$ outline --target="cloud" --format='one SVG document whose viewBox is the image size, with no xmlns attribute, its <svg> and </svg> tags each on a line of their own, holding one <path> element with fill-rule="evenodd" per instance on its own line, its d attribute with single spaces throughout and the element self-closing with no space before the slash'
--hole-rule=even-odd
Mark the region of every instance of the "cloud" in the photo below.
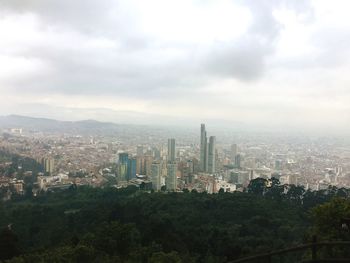
<svg viewBox="0 0 350 263">
<path fill-rule="evenodd" d="M 348 95 L 346 88 L 349 82 L 344 73 L 348 65 L 348 24 L 334 22 L 340 9 L 334 10 L 335 15 L 327 19 L 328 28 L 322 22 L 328 2 L 308 1 L 264 0 L 240 0 L 236 1 L 220 0 L 194 1 L 134 0 L 124 1 L 102 0 L 49 1 L 43 0 L 0 0 L 0 33 L 2 37 L 0 44 L 0 93 L 21 98 L 18 103 L 36 98 L 38 105 L 46 105 L 70 107 L 66 102 L 75 100 L 87 108 L 109 107 L 114 109 L 113 104 L 123 106 L 125 111 L 135 106 L 135 111 L 162 112 L 166 115 L 186 114 L 197 117 L 208 116 L 224 116 L 228 119 L 272 122 L 277 111 L 281 116 L 277 122 L 282 124 L 284 115 L 290 117 L 293 112 L 315 111 L 308 106 L 331 102 L 320 111 L 329 116 L 338 115 Z"/>
<path fill-rule="evenodd" d="M 273 9 L 285 1 L 253 1 L 241 2 L 242 6 L 251 12 L 253 19 L 239 38 L 227 39 L 223 41 L 213 41 L 193 43 L 183 39 L 169 41 L 161 35 L 147 35 L 148 30 L 142 28 L 143 24 L 153 24 L 148 21 L 152 15 L 164 18 L 171 28 L 173 20 L 167 21 L 165 17 L 173 12 L 163 4 L 165 14 L 160 15 L 152 7 L 145 11 L 137 8 L 142 2 L 132 1 L 130 6 L 121 1 L 102 0 L 97 2 L 92 0 L 70 1 L 66 0 L 49 2 L 42 0 L 32 0 L 24 1 L 0 1 L 0 7 L 16 14 L 33 14 L 37 17 L 32 29 L 43 35 L 15 55 L 41 61 L 51 69 L 48 75 L 39 79 L 33 74 L 33 79 L 15 80 L 13 84 L 19 89 L 23 85 L 23 81 L 27 82 L 26 89 L 41 89 L 45 92 L 74 92 L 99 93 L 101 88 L 107 93 L 127 93 L 138 94 L 145 89 L 150 94 L 167 88 L 171 89 L 189 83 L 192 89 L 204 85 L 202 75 L 235 78 L 245 81 L 258 79 L 264 72 L 266 58 L 272 54 L 274 49 L 274 41 L 278 36 L 280 26 L 273 16 Z M 231 5 L 226 5 L 232 9 L 232 15 L 238 15 L 246 9 L 238 9 Z M 181 7 L 197 10 L 193 3 L 184 2 Z M 211 32 L 204 32 L 204 36 L 212 34 L 216 37 L 215 33 L 216 29 Z M 207 9 L 217 5 L 209 0 Z M 138 20 L 137 16 L 141 12 L 145 20 Z M 195 34 L 199 28 L 194 27 L 189 34 Z M 191 23 L 197 17 L 189 17 L 187 22 Z M 196 13 L 200 16 L 206 14 L 202 6 L 203 11 Z M 236 29 L 238 25 L 222 25 Z M 175 15 L 181 22 L 181 14 Z M 182 29 L 192 26 L 184 24 Z M 218 19 L 217 15 L 211 19 Z M 166 27 L 162 32 L 170 29 Z M 228 11 L 227 18 L 231 15 Z M 156 20 L 155 23 L 163 23 Z M 223 32 L 229 35 L 229 31 Z"/>
</svg>

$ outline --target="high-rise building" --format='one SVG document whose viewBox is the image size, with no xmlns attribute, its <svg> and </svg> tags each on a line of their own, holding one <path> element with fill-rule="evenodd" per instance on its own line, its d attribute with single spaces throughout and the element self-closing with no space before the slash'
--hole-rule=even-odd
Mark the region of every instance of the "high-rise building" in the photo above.
<svg viewBox="0 0 350 263">
<path fill-rule="evenodd" d="M 172 139 L 168 139 L 168 162 L 175 162 L 176 158 L 176 152 L 175 139 L 171 138 Z"/>
<path fill-rule="evenodd" d="M 143 146 L 142 145 L 138 145 L 136 151 L 138 157 L 141 156 L 139 157 L 143 156 Z"/>
<path fill-rule="evenodd" d="M 207 170 L 207 135 L 205 127 L 205 124 L 201 124 L 201 129 L 200 146 L 200 169 L 203 173 L 204 172 Z"/>
<path fill-rule="evenodd" d="M 216 140 L 215 136 L 210 136 L 209 140 L 208 151 L 208 168 L 207 172 L 211 173 L 215 173 L 216 169 Z"/>
<path fill-rule="evenodd" d="M 44 169 L 45 173 L 49 173 L 47 174 L 52 175 L 54 171 L 55 167 L 54 163 L 54 159 L 50 157 L 51 158 L 43 158 L 42 161 L 42 165 Z"/>
<path fill-rule="evenodd" d="M 237 168 L 241 168 L 241 155 L 239 154 L 238 153 L 235 157 L 235 167 Z"/>
<path fill-rule="evenodd" d="M 126 163 L 119 163 L 118 166 L 118 181 L 127 181 L 128 179 L 128 164 Z"/>
<path fill-rule="evenodd" d="M 231 159 L 232 163 L 234 161 L 236 156 L 238 153 L 238 148 L 237 144 L 232 144 L 231 147 Z"/>
<path fill-rule="evenodd" d="M 167 172 L 166 183 L 166 187 L 168 191 L 176 191 L 177 187 L 177 165 L 174 161 L 174 163 L 168 163 L 167 166 Z"/>
<path fill-rule="evenodd" d="M 203 172 L 214 173 L 216 169 L 216 141 L 215 136 L 211 136 L 209 139 L 209 143 L 208 144 L 207 133 L 205 128 L 205 124 L 201 124 L 201 132 L 200 153 L 200 170 Z"/>
<path fill-rule="evenodd" d="M 160 160 L 161 158 L 161 154 L 160 150 L 156 147 L 153 147 L 152 150 L 154 159 L 156 160 Z"/>
<path fill-rule="evenodd" d="M 128 159 L 128 180 L 136 178 L 137 168 L 137 159 L 135 157 Z"/>
<path fill-rule="evenodd" d="M 124 181 L 128 180 L 128 171 L 129 157 L 128 153 L 119 153 L 118 173 L 118 180 L 120 181 Z"/>
<path fill-rule="evenodd" d="M 151 176 L 151 166 L 153 161 L 153 157 L 150 155 L 145 155 L 143 159 L 144 163 L 143 161 L 143 174 L 149 176 Z"/>
<path fill-rule="evenodd" d="M 167 190 L 172 191 L 176 191 L 177 185 L 177 173 L 176 154 L 176 146 L 175 139 L 171 138 L 172 139 L 168 139 L 168 154 L 167 171 L 166 184 Z"/>
<path fill-rule="evenodd" d="M 143 175 L 145 175 L 143 168 L 144 164 L 144 158 L 141 156 L 137 156 L 136 159 L 136 174 Z"/>
<path fill-rule="evenodd" d="M 129 157 L 128 153 L 119 153 L 119 163 L 127 164 L 129 159 Z"/>
<path fill-rule="evenodd" d="M 151 176 L 152 188 L 156 191 L 162 190 L 161 189 L 161 170 L 162 166 L 160 162 L 158 161 L 154 161 L 151 166 Z"/>
</svg>

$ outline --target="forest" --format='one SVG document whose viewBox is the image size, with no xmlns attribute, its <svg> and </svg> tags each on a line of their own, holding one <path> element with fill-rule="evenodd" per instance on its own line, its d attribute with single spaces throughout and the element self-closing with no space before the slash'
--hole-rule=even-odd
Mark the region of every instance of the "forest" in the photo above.
<svg viewBox="0 0 350 263">
<path fill-rule="evenodd" d="M 265 179 L 259 178 L 251 181 L 246 192 L 212 194 L 184 191 L 179 193 L 161 192 L 146 192 L 133 187 L 118 190 L 112 187 L 106 188 L 77 187 L 73 184 L 70 189 L 54 193 L 50 192 L 42 193 L 36 197 L 26 196 L 0 204 L 0 261 L 9 262 L 152 262 L 229 262 L 238 258 L 259 253 L 292 246 L 307 242 L 315 235 L 324 240 L 348 240 L 350 234 L 339 226 L 343 218 L 350 218 L 350 203 L 346 198 L 350 195 L 350 190 L 331 187 L 325 190 L 310 192 L 299 186 L 280 186 L 277 179 L 272 179 L 269 185 Z"/>
</svg>

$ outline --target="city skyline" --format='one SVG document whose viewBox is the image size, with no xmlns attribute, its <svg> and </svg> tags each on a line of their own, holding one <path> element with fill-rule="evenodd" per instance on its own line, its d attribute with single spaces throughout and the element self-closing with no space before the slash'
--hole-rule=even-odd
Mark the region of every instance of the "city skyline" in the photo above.
<svg viewBox="0 0 350 263">
<path fill-rule="evenodd" d="M 76 1 L 73 6 L 70 1 L 45 2 L 29 0 L 24 3 L 20 1 L 0 1 L 0 33 L 2 37 L 0 56 L 0 90 L 2 97 L 0 115 L 17 114 L 66 120 L 96 119 L 101 121 L 162 124 L 165 120 L 176 125 L 187 125 L 195 120 L 208 123 L 219 120 L 223 123 L 241 123 L 256 129 L 280 130 L 286 132 L 293 130 L 313 132 L 346 133 L 350 131 L 349 122 L 350 113 L 347 69 L 349 65 L 349 55 L 346 49 L 350 41 L 348 34 L 347 1 L 301 1 L 293 3 L 286 1 L 179 1 L 175 3 L 152 0 L 146 4 L 142 1 Z"/>
<path fill-rule="evenodd" d="M 273 262 L 350 262 L 349 246 L 350 216 L 350 54 L 350 1 L 343 0 L 98 0 L 0 0 L 0 262 L 140 262 L 213 263 L 266 261 Z"/>
</svg>

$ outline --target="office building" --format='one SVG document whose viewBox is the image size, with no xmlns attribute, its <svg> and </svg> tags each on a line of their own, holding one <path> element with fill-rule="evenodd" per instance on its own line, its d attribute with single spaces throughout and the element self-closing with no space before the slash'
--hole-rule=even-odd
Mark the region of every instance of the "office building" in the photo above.
<svg viewBox="0 0 350 263">
<path fill-rule="evenodd" d="M 127 181 L 128 179 L 128 171 L 129 157 L 128 153 L 119 153 L 118 172 L 118 181 Z"/>
<path fill-rule="evenodd" d="M 241 155 L 239 154 L 238 153 L 235 157 L 235 167 L 237 168 L 241 168 Z"/>
<path fill-rule="evenodd" d="M 127 169 L 128 173 L 128 180 L 134 179 L 136 178 L 137 170 L 137 159 L 135 157 L 128 159 L 128 165 Z"/>
<path fill-rule="evenodd" d="M 231 161 L 234 162 L 235 158 L 238 153 L 238 148 L 237 144 L 232 144 L 231 147 Z"/>
<path fill-rule="evenodd" d="M 54 160 L 53 158 L 43 158 L 42 161 L 42 165 L 44 169 L 44 172 L 50 175 L 52 175 L 54 171 L 55 167 Z"/>
<path fill-rule="evenodd" d="M 177 164 L 175 163 L 168 163 L 167 166 L 167 170 L 166 185 L 166 189 L 169 191 L 176 191 L 177 187 Z"/>
<path fill-rule="evenodd" d="M 119 153 L 119 163 L 126 164 L 128 163 L 129 157 L 128 153 Z"/>
<path fill-rule="evenodd" d="M 211 136 L 209 139 L 209 143 L 208 144 L 207 133 L 205 128 L 205 124 L 201 124 L 201 131 L 200 152 L 200 170 L 203 172 L 214 173 L 216 170 L 216 141 L 215 136 Z"/>
<path fill-rule="evenodd" d="M 151 166 L 151 176 L 152 188 L 156 191 L 162 190 L 161 189 L 161 171 L 162 167 L 161 162 L 157 161 L 154 161 Z"/>
<path fill-rule="evenodd" d="M 208 149 L 208 168 L 207 172 L 210 173 L 215 173 L 216 169 L 216 140 L 215 136 L 210 136 L 209 140 Z"/>
<path fill-rule="evenodd" d="M 151 168 L 153 161 L 153 157 L 150 155 L 145 155 L 143 159 L 143 172 L 142 174 L 149 176 L 151 176 L 152 170 L 151 172 Z"/>
<path fill-rule="evenodd" d="M 139 157 L 143 156 L 143 146 L 142 145 L 138 145 L 136 151 L 137 156 Z"/>
<path fill-rule="evenodd" d="M 171 138 L 172 139 L 168 139 L 168 162 L 175 162 L 176 158 L 176 152 L 175 139 Z"/>
<path fill-rule="evenodd" d="M 200 145 L 200 169 L 203 173 L 204 172 L 207 170 L 207 135 L 205 127 L 205 124 L 201 124 L 201 128 Z"/>
</svg>

